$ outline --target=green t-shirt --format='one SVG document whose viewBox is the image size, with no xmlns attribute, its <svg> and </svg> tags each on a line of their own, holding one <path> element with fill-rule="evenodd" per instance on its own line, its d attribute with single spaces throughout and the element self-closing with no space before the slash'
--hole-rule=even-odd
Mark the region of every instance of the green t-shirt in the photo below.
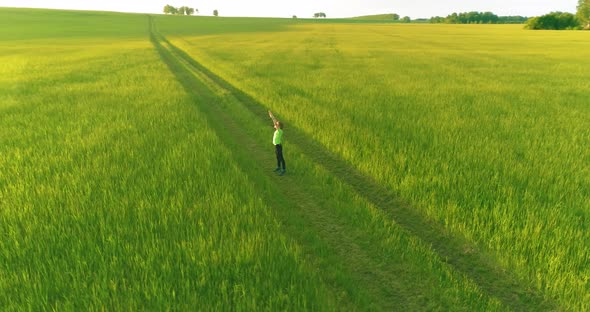
<svg viewBox="0 0 590 312">
<path fill-rule="evenodd" d="M 283 133 L 282 129 L 276 129 L 273 136 L 273 144 L 276 145 L 282 144 L 282 139 Z"/>
</svg>

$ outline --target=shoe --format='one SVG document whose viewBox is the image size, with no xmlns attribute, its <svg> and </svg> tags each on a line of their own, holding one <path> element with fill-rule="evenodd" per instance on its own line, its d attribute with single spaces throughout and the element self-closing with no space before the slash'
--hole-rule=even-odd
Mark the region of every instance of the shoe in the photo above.
<svg viewBox="0 0 590 312">
<path fill-rule="evenodd" d="M 280 171 L 279 171 L 278 175 L 283 176 L 286 172 L 286 170 L 284 169 Z"/>
<path fill-rule="evenodd" d="M 272 171 L 274 172 L 279 172 L 281 170 L 278 166 L 275 170 Z"/>
</svg>

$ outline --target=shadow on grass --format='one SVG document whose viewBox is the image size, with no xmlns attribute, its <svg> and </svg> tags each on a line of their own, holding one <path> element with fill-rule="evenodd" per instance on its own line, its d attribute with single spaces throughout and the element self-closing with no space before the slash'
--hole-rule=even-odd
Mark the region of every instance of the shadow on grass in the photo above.
<svg viewBox="0 0 590 312">
<path fill-rule="evenodd" d="M 356 192 L 385 213 L 407 232 L 428 243 L 441 259 L 458 271 L 463 273 L 489 295 L 498 299 L 508 308 L 518 311 L 536 311 L 559 310 L 557 303 L 545 297 L 528 282 L 521 280 L 509 271 L 499 266 L 493 255 L 478 251 L 477 246 L 463 238 L 450 235 L 441 225 L 425 218 L 408 204 L 400 200 L 399 196 L 370 177 L 363 174 L 351 165 L 330 151 L 303 131 L 290 126 L 290 143 L 298 146 L 312 161 L 319 164 L 336 177 L 353 188 Z M 183 86 L 189 93 L 198 88 L 207 88 L 190 83 L 194 78 L 190 72 L 180 64 L 179 59 L 188 64 L 219 86 L 228 91 L 256 116 L 260 116 L 261 122 L 265 122 L 267 117 L 267 107 L 233 86 L 201 65 L 184 52 L 157 34 L 150 22 L 150 33 L 151 39 L 162 60 L 166 63 Z M 207 103 L 212 103 L 216 100 L 210 91 L 204 91 L 203 96 Z M 164 47 L 161 42 L 165 43 L 169 48 Z"/>
</svg>

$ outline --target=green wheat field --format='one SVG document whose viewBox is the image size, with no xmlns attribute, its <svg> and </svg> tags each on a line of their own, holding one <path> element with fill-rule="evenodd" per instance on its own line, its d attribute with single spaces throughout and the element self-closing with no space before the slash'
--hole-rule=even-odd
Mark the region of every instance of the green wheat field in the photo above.
<svg viewBox="0 0 590 312">
<path fill-rule="evenodd" d="M 0 8 L 0 311 L 63 310 L 340 311 L 589 311 L 590 307 L 590 87 L 588 80 L 590 31 L 527 31 L 520 25 L 392 24 L 379 21 L 201 17 Z M 284 123 L 287 175 L 277 177 L 269 109 Z"/>
</svg>

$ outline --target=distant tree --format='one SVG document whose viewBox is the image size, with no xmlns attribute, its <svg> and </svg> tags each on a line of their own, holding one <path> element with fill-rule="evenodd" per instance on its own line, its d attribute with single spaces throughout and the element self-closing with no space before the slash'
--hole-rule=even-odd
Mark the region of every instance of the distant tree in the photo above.
<svg viewBox="0 0 590 312">
<path fill-rule="evenodd" d="M 408 16 L 404 16 L 401 20 L 401 22 L 405 23 L 409 23 L 411 22 L 411 18 Z"/>
<path fill-rule="evenodd" d="M 320 13 L 314 13 L 314 18 L 318 18 L 321 17 L 326 18 L 326 14 L 322 12 L 318 12 Z"/>
<path fill-rule="evenodd" d="M 538 17 L 532 17 L 528 19 L 526 25 L 525 24 L 525 29 L 533 29 L 531 30 L 543 29 L 540 21 L 540 17 L 536 16 Z"/>
<path fill-rule="evenodd" d="M 219 14 L 217 9 L 216 8 L 213 12 L 213 15 L 217 17 Z"/>
<path fill-rule="evenodd" d="M 479 19 L 479 13 L 474 11 L 470 11 L 472 12 L 463 13 L 459 14 L 460 18 L 461 21 L 466 24 L 470 24 L 477 23 L 477 22 Z"/>
<path fill-rule="evenodd" d="M 565 12 L 567 13 L 563 13 L 559 14 L 558 20 L 557 29 L 579 29 L 581 24 L 579 19 L 573 14 L 569 13 Z"/>
<path fill-rule="evenodd" d="M 585 29 L 590 29 L 590 0 L 579 0 L 577 8 L 577 13 L 576 15 L 579 20 L 579 21 L 583 23 Z"/>
<path fill-rule="evenodd" d="M 398 21 L 400 18 L 400 16 L 399 15 L 394 13 L 393 15 L 392 13 L 392 18 L 394 21 Z"/>
<path fill-rule="evenodd" d="M 429 21 L 431 22 L 429 23 L 445 23 L 445 18 L 440 16 L 434 16 L 436 17 L 431 17 Z"/>
<path fill-rule="evenodd" d="M 297 16 L 295 15 L 292 16 L 293 19 L 297 19 Z"/>
<path fill-rule="evenodd" d="M 445 18 L 448 20 L 446 22 L 450 24 L 455 24 L 462 23 L 461 19 L 460 18 L 459 13 L 455 13 L 455 12 Z"/>
<path fill-rule="evenodd" d="M 528 19 L 527 17 L 519 16 L 499 16 L 498 19 L 498 23 L 501 24 L 522 24 L 526 23 Z"/>
<path fill-rule="evenodd" d="M 480 19 L 481 23 L 488 24 L 495 24 L 498 22 L 499 18 L 499 17 L 491 12 L 484 12 L 484 13 L 480 15 Z"/>
<path fill-rule="evenodd" d="M 165 5 L 163 11 L 165 14 L 177 14 L 178 11 L 176 7 L 169 5 Z"/>
<path fill-rule="evenodd" d="M 193 15 L 195 11 L 198 12 L 198 10 L 196 9 L 185 6 L 182 6 L 177 8 L 173 6 L 169 5 L 166 5 L 163 10 L 165 14 L 187 15 Z"/>
<path fill-rule="evenodd" d="M 538 30 L 544 29 L 545 30 L 553 30 L 576 29 L 580 29 L 580 23 L 577 17 L 571 13 L 555 12 L 550 13 L 542 16 L 530 18 L 527 22 L 525 28 L 529 29 Z"/>
</svg>

